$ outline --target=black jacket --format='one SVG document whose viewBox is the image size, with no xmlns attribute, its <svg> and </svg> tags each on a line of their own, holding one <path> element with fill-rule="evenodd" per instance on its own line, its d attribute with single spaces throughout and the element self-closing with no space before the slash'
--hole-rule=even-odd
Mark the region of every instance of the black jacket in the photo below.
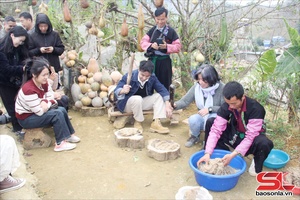
<svg viewBox="0 0 300 200">
<path fill-rule="evenodd" d="M 60 71 L 61 69 L 60 61 L 59 60 L 59 56 L 64 52 L 64 48 L 65 48 L 60 37 L 58 33 L 54 31 L 51 23 L 47 15 L 43 14 L 44 13 L 39 13 L 36 18 L 35 30 L 36 31 L 31 34 L 29 49 L 29 54 L 31 57 L 34 56 L 42 56 L 46 58 L 49 61 L 50 65 L 54 67 L 56 72 Z M 40 48 L 43 47 L 49 47 L 47 46 L 51 46 L 54 48 L 53 52 L 49 54 L 47 53 L 41 53 Z M 45 34 L 40 31 L 39 26 L 40 23 L 48 24 L 48 29 L 46 33 Z"/>
</svg>

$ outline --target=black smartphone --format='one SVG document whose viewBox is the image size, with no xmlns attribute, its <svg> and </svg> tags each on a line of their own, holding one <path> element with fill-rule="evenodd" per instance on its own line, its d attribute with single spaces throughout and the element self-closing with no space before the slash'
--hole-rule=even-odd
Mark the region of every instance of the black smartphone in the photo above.
<svg viewBox="0 0 300 200">
<path fill-rule="evenodd" d="M 163 44 L 163 38 L 158 38 L 157 37 L 156 42 L 158 45 Z"/>
</svg>

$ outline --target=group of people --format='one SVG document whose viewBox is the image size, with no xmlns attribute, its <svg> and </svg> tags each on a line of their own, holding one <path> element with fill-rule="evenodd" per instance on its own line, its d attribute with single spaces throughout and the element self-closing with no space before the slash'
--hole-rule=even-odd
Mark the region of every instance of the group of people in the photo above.
<svg viewBox="0 0 300 200">
<path fill-rule="evenodd" d="M 165 134 L 169 133 L 169 128 L 161 125 L 161 119 L 171 117 L 173 110 L 182 109 L 195 102 L 198 111 L 188 118 L 190 135 L 185 145 L 187 148 L 199 143 L 201 130 L 205 132 L 205 138 L 204 143 L 205 155 L 199 159 L 198 164 L 204 162 L 208 164 L 214 149 L 223 149 L 228 150 L 230 146 L 235 150 L 222 158 L 225 166 L 229 164 L 232 158 L 238 155 L 245 156 L 252 153 L 254 157 L 248 172 L 253 176 L 262 171 L 264 161 L 273 147 L 273 143 L 265 136 L 265 110 L 261 104 L 245 95 L 243 87 L 239 82 L 231 81 L 224 85 L 221 81 L 217 71 L 212 65 L 202 64 L 193 75 L 195 83 L 182 98 L 171 105 L 170 100 L 170 95 L 168 90 L 172 80 L 172 62 L 169 54 L 179 52 L 181 48 L 180 40 L 175 30 L 167 24 L 168 11 L 163 6 L 154 11 L 156 26 L 150 29 L 143 38 L 140 45 L 146 51 L 145 56 L 149 58 L 140 62 L 139 69 L 133 70 L 129 85 L 127 81 L 129 75 L 125 74 L 115 88 L 116 106 L 121 112 L 133 112 L 134 127 L 143 133 L 144 110 L 153 110 L 153 121 L 150 126 L 150 131 Z M 14 131 L 20 131 L 24 128 L 33 128 L 51 125 L 54 129 L 56 142 L 54 151 L 61 151 L 74 149 L 80 140 L 76 135 L 68 116 L 66 107 L 58 106 L 60 98 L 55 98 L 50 78 L 51 74 L 61 70 L 58 56 L 64 52 L 64 46 L 57 33 L 55 32 L 47 15 L 41 13 L 36 16 L 35 26 L 30 25 L 27 20 L 33 20 L 26 14 L 20 15 L 20 19 L 26 28 L 15 26 L 6 33 L 0 44 L 0 93 L 5 107 L 11 117 Z M 0 191 L 4 191 L 2 183 L 13 179 L 9 173 L 4 176 L 0 175 Z M 22 185 L 24 180 L 15 179 L 16 185 Z M 55 70 L 49 70 L 52 65 Z"/>
<path fill-rule="evenodd" d="M 204 146 L 205 154 L 198 162 L 198 166 L 201 162 L 209 163 L 210 157 L 214 149 L 220 149 L 229 150 L 229 146 L 235 150 L 232 153 L 225 155 L 222 159 L 225 166 L 229 164 L 233 157 L 238 155 L 245 156 L 253 153 L 254 157 L 248 171 L 250 175 L 255 176 L 263 170 L 263 163 L 273 147 L 273 142 L 265 136 L 265 109 L 260 103 L 249 97 L 244 93 L 244 89 L 242 85 L 234 80 L 224 85 L 221 81 L 217 71 L 212 65 L 206 64 L 202 64 L 193 75 L 196 82 L 181 99 L 170 105 L 170 95 L 168 90 L 172 80 L 172 68 L 170 54 L 180 52 L 181 44 L 178 36 L 174 29 L 167 24 L 167 19 L 168 11 L 163 7 L 159 7 L 154 14 L 155 16 L 156 26 L 152 27 L 142 39 L 140 44 L 149 60 L 141 61 L 138 69 L 132 72 L 132 77 L 129 84 L 126 83 L 128 74 L 125 74 L 114 91 L 117 101 L 116 106 L 122 112 L 132 112 L 134 120 L 134 127 L 143 133 L 143 127 L 142 123 L 144 120 L 143 111 L 153 109 L 153 121 L 150 126 L 150 131 L 164 134 L 169 133 L 169 129 L 160 123 L 161 118 L 171 117 L 173 110 L 182 109 L 195 102 L 198 112 L 188 118 L 190 134 L 185 146 L 190 147 L 196 144 L 200 141 L 200 135 L 201 131 L 205 132 Z"/>
</svg>

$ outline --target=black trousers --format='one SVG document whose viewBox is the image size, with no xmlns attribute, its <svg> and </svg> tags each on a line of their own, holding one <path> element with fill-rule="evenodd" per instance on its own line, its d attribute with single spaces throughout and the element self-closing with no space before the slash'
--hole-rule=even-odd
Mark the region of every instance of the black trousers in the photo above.
<svg viewBox="0 0 300 200">
<path fill-rule="evenodd" d="M 159 81 L 163 84 L 168 91 L 169 91 L 169 87 L 172 83 L 172 62 L 170 57 L 168 55 L 166 58 L 162 59 L 156 59 L 155 64 L 155 70 L 154 72 Z"/>
<path fill-rule="evenodd" d="M 263 163 L 268 156 L 273 147 L 273 142 L 269 139 L 267 138 L 265 134 L 261 134 L 256 137 L 255 138 L 252 144 L 249 149 L 245 155 L 246 156 L 253 153 L 254 157 L 255 169 L 256 173 L 257 173 L 261 172 L 263 167 Z M 232 133 L 231 126 L 227 126 L 217 143 L 215 149 L 218 149 L 229 150 L 229 149 L 228 145 L 235 149 L 242 141 L 241 137 L 237 137 L 236 142 L 232 145 L 228 142 L 233 139 L 232 138 Z M 209 134 L 211 128 L 213 124 L 215 118 L 210 118 L 206 121 L 205 134 L 205 142 L 204 149 L 206 148 L 206 144 Z"/>
<path fill-rule="evenodd" d="M 19 89 L 11 87 L 0 85 L 0 95 L 5 108 L 7 112 L 10 116 L 11 118 L 11 122 L 13 127 L 13 131 L 15 132 L 17 131 L 21 131 L 22 129 L 21 125 L 19 124 L 15 115 L 15 99 Z"/>
</svg>

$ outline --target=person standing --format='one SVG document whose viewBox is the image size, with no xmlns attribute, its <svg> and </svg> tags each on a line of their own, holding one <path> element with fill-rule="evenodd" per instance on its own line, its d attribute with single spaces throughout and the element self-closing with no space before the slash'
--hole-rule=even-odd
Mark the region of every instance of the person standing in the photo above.
<svg viewBox="0 0 300 200">
<path fill-rule="evenodd" d="M 24 84 L 19 91 L 16 100 L 16 116 L 20 124 L 26 129 L 47 127 L 48 126 L 53 126 L 56 142 L 55 149 L 53 150 L 57 152 L 71 150 L 76 148 L 76 144 L 71 144 L 74 143 L 80 142 L 80 138 L 75 135 L 75 131 L 69 119 L 66 109 L 57 105 L 57 102 L 54 97 L 54 93 L 49 82 L 49 63 L 45 58 L 41 57 L 35 57 L 33 60 L 29 59 L 26 64 L 28 72 L 30 73 L 26 73 L 23 80 Z"/>
<path fill-rule="evenodd" d="M 212 117 L 216 117 L 218 110 L 224 101 L 222 93 L 224 85 L 220 80 L 218 73 L 214 67 L 208 64 L 204 64 L 194 73 L 194 78 L 198 83 L 194 84 L 182 98 L 174 103 L 175 110 L 181 109 L 185 108 L 193 102 L 195 102 L 198 110 L 196 114 L 191 115 L 188 119 L 189 126 L 191 134 L 187 141 L 185 145 L 186 147 L 190 147 L 196 144 L 200 141 L 200 131 L 205 129 L 205 124 L 208 118 Z"/>
<path fill-rule="evenodd" d="M 172 61 L 170 57 L 170 53 L 178 53 L 181 48 L 181 43 L 177 34 L 175 30 L 167 24 L 168 10 L 163 7 L 158 7 L 155 12 L 155 16 L 156 26 L 152 27 L 142 39 L 140 45 L 143 50 L 146 51 L 145 56 L 149 58 L 153 62 L 155 67 L 154 72 L 158 79 L 165 87 L 168 91 L 172 81 Z"/>
<path fill-rule="evenodd" d="M 4 19 L 3 26 L 0 32 L 0 40 L 4 38 L 7 33 L 14 27 L 16 26 L 16 19 L 15 21 L 14 17 L 10 16 L 6 16 Z"/>
<path fill-rule="evenodd" d="M 32 39 L 31 40 L 29 48 L 29 54 L 31 57 L 36 56 L 42 56 L 48 60 L 51 66 L 55 67 L 54 68 L 56 73 L 57 73 L 62 70 L 62 68 L 60 64 L 59 56 L 63 53 L 65 48 L 59 35 L 56 31 L 53 30 L 52 23 L 51 23 L 49 18 L 46 14 L 42 13 L 38 13 L 36 17 L 35 28 L 34 32 L 30 35 Z"/>
<path fill-rule="evenodd" d="M 34 27 L 32 15 L 28 12 L 23 12 L 19 15 L 19 19 L 23 27 L 27 30 L 28 34 L 32 34 L 34 31 L 35 30 Z"/>
<path fill-rule="evenodd" d="M 22 178 L 14 178 L 12 175 L 17 169 L 20 165 L 19 153 L 14 139 L 11 136 L 7 135 L 0 135 L 0 188 L 0 194 L 11 191 L 16 190 L 24 186 L 26 182 L 26 180 Z"/>
<path fill-rule="evenodd" d="M 22 129 L 15 116 L 15 98 L 22 83 L 22 77 L 25 69 L 25 65 L 24 60 L 28 58 L 28 45 L 29 41 L 27 32 L 24 28 L 20 26 L 16 26 L 10 30 L 0 43 L 0 95 L 2 99 L 5 108 L 11 119 L 14 133 L 15 132 L 18 134 L 23 134 Z"/>
<path fill-rule="evenodd" d="M 153 121 L 150 127 L 150 131 L 165 134 L 169 133 L 169 129 L 161 125 L 160 119 L 172 115 L 172 108 L 169 102 L 170 96 L 168 90 L 161 84 L 157 78 L 153 73 L 154 66 L 152 62 L 148 60 L 149 61 L 141 61 L 140 64 L 139 69 L 134 70 L 129 84 L 127 84 L 127 80 L 128 74 L 125 74 L 119 82 L 114 91 L 114 94 L 117 98 L 117 102 L 116 106 L 122 113 L 131 112 L 133 113 L 133 117 L 135 120 L 134 124 L 134 128 L 137 128 L 142 134 L 143 130 L 142 123 L 144 120 L 143 110 L 153 110 Z M 155 89 L 156 93 L 153 93 Z"/>
<path fill-rule="evenodd" d="M 265 110 L 263 106 L 255 100 L 248 97 L 244 94 L 244 90 L 242 85 L 235 81 L 231 81 L 224 86 L 223 95 L 225 99 L 225 103 L 223 103 L 217 113 L 217 118 L 209 118 L 206 123 L 205 132 L 205 155 L 198 160 L 197 165 L 203 162 L 208 163 L 210 159 L 210 155 L 212 154 L 214 149 L 218 149 L 229 150 L 229 146 L 235 150 L 229 154 L 226 154 L 222 159 L 225 166 L 228 165 L 233 158 L 238 155 L 246 156 L 253 153 L 254 157 L 248 171 L 251 176 L 256 176 L 263 168 L 263 164 L 273 147 L 273 142 L 265 136 L 266 129 L 264 120 L 265 116 Z"/>
</svg>

